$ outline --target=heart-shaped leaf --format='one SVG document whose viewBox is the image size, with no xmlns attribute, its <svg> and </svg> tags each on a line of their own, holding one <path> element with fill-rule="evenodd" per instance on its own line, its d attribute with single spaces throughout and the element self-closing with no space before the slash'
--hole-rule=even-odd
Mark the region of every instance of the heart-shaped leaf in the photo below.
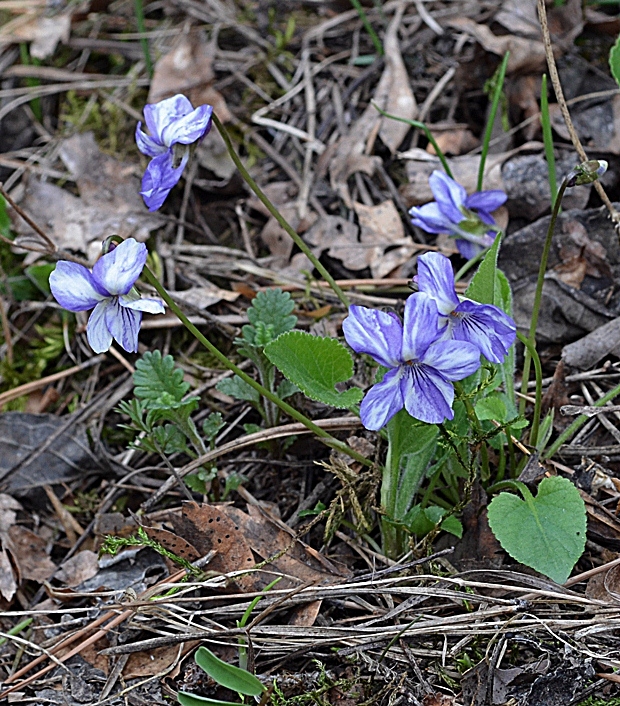
<svg viewBox="0 0 620 706">
<path fill-rule="evenodd" d="M 514 494 L 502 493 L 494 498 L 488 508 L 488 518 L 491 529 L 504 549 L 515 559 L 549 577 L 560 584 L 565 582 L 584 549 L 586 538 L 586 515 L 584 503 L 577 489 L 569 480 L 562 477 L 549 477 L 540 483 L 537 497 L 533 497 L 527 488 L 523 486 L 524 501 Z"/>
</svg>

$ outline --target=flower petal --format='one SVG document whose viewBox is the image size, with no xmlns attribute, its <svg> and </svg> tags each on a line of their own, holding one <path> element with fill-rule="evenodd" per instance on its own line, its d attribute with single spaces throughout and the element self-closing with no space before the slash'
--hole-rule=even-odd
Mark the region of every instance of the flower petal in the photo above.
<svg viewBox="0 0 620 706">
<path fill-rule="evenodd" d="M 134 310 L 154 314 L 161 314 L 165 313 L 165 308 L 162 301 L 148 298 L 129 299 L 125 295 L 118 298 L 121 306 Z"/>
<path fill-rule="evenodd" d="M 106 313 L 107 309 L 113 306 L 112 299 L 107 299 L 97 304 L 94 310 L 90 315 L 87 326 L 87 337 L 90 347 L 97 353 L 101 353 L 109 350 L 112 342 L 112 336 L 108 329 L 106 322 Z"/>
<path fill-rule="evenodd" d="M 379 364 L 389 368 L 397 367 L 400 363 L 400 354 L 403 332 L 402 324 L 396 316 L 391 314 L 361 306 L 353 305 L 349 308 L 349 316 L 343 321 L 343 329 L 346 340 L 350 347 L 358 353 L 370 354 Z"/>
<path fill-rule="evenodd" d="M 401 377 L 404 372 L 401 367 L 387 371 L 382 381 L 370 388 L 363 400 L 360 409 L 360 417 L 365 428 L 375 431 L 380 429 L 399 411 L 403 408 L 403 397 L 401 391 Z"/>
<path fill-rule="evenodd" d="M 441 210 L 445 216 L 455 223 L 459 223 L 463 218 L 463 214 L 460 207 L 464 205 L 467 198 L 467 194 L 465 188 L 453 179 L 449 177 L 443 172 L 435 169 L 429 178 L 429 184 L 432 192 Z"/>
<path fill-rule="evenodd" d="M 112 295 L 126 295 L 131 289 L 143 270 L 147 256 L 147 248 L 143 243 L 139 243 L 133 238 L 128 238 L 97 261 L 93 269 L 93 278 L 98 285 L 105 288 Z"/>
<path fill-rule="evenodd" d="M 459 303 L 455 288 L 453 269 L 449 259 L 440 253 L 430 252 L 418 257 L 418 272 L 417 281 L 419 290 L 426 293 L 434 299 L 441 314 L 450 314 Z"/>
<path fill-rule="evenodd" d="M 425 365 L 415 365 L 410 368 L 410 373 L 404 381 L 403 389 L 404 405 L 409 414 L 416 419 L 427 423 L 438 424 L 454 417 L 452 406 L 454 398 L 454 386 L 444 378 L 437 370 Z"/>
<path fill-rule="evenodd" d="M 126 307 L 121 306 L 118 301 L 113 301 L 110 306 L 106 309 L 105 316 L 105 323 L 110 333 L 120 346 L 125 350 L 132 353 L 137 352 L 138 348 L 138 337 L 142 315 L 141 311 L 135 311 Z"/>
<path fill-rule="evenodd" d="M 163 135 L 163 131 L 170 123 L 179 119 L 195 110 L 187 97 L 181 94 L 178 94 L 174 96 L 163 100 L 155 104 L 147 104 L 143 110 L 146 123 L 151 136 L 157 141 L 164 144 Z M 167 143 L 166 147 L 171 147 Z"/>
<path fill-rule="evenodd" d="M 412 224 L 421 228 L 427 232 L 432 233 L 446 233 L 450 234 L 454 231 L 455 225 L 441 210 L 439 206 L 436 202 L 432 202 L 419 207 L 412 207 L 409 211 Z M 462 218 L 462 213 L 456 222 L 458 223 Z"/>
<path fill-rule="evenodd" d="M 428 347 L 438 339 L 442 332 L 442 326 L 439 319 L 439 314 L 436 303 L 427 293 L 418 292 L 409 296 L 405 303 L 401 357 L 402 361 L 416 361 L 421 360 Z"/>
<path fill-rule="evenodd" d="M 190 113 L 168 124 L 163 130 L 162 135 L 164 143 L 169 147 L 177 143 L 187 145 L 191 144 L 201 139 L 207 134 L 211 127 L 211 119 L 213 111 L 213 107 L 205 104 L 197 108 Z"/>
<path fill-rule="evenodd" d="M 150 157 L 155 157 L 167 150 L 165 146 L 153 138 L 145 134 L 141 128 L 142 124 L 140 121 L 136 128 L 135 137 L 138 148 L 142 154 L 144 154 Z"/>
<path fill-rule="evenodd" d="M 460 380 L 476 372 L 480 366 L 480 351 L 475 345 L 462 341 L 451 340 L 447 341 L 443 340 L 431 345 L 426 352 L 422 363 L 435 369 L 445 378 L 452 381 Z"/>
<path fill-rule="evenodd" d="M 504 204 L 507 199 L 507 194 L 501 190 L 488 190 L 476 192 L 465 199 L 465 207 L 469 209 L 480 209 L 488 212 L 492 212 Z"/>
<path fill-rule="evenodd" d="M 167 152 L 151 160 L 144 174 L 140 192 L 146 205 L 151 212 L 157 210 L 161 207 L 172 188 L 177 184 L 187 163 L 189 156 L 186 152 L 178 168 L 173 168 L 173 157 L 172 150 L 168 150 Z"/>
<path fill-rule="evenodd" d="M 103 299 L 107 296 L 107 292 L 102 293 L 93 279 L 91 272 L 85 267 L 79 264 L 63 260 L 58 262 L 54 271 L 50 274 L 49 281 L 51 292 L 59 304 L 64 308 L 70 311 L 82 311 L 92 309 Z"/>
<path fill-rule="evenodd" d="M 505 357 L 516 338 L 516 327 L 514 321 L 498 307 L 491 305 L 484 305 L 468 300 L 461 302 L 455 311 L 455 316 L 451 317 L 451 329 L 453 340 L 466 341 L 475 345 L 478 349 L 491 363 L 502 363 Z"/>
</svg>

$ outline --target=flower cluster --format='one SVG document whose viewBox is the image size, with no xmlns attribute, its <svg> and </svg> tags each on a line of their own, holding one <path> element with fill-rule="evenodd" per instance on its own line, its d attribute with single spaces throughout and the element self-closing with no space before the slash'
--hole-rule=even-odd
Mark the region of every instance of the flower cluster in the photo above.
<svg viewBox="0 0 620 706">
<path fill-rule="evenodd" d="M 359 306 L 351 306 L 343 325 L 346 341 L 356 352 L 368 354 L 378 363 L 388 369 L 383 378 L 369 390 L 362 402 L 360 412 L 362 422 L 367 429 L 379 430 L 403 407 L 415 418 L 428 423 L 440 423 L 453 417 L 454 388 L 452 383 L 471 375 L 480 367 L 480 354 L 496 364 L 502 361 L 516 337 L 516 328 L 513 320 L 496 306 L 480 304 L 469 300 L 459 301 L 455 289 L 452 268 L 449 259 L 439 253 L 428 253 L 418 259 L 418 281 L 419 291 L 409 296 L 405 304 L 403 323 L 396 315 Z"/>
<path fill-rule="evenodd" d="M 138 348 L 138 335 L 143 312 L 155 314 L 164 312 L 163 304 L 158 300 L 141 298 L 134 286 L 146 263 L 147 247 L 132 238 L 128 238 L 105 254 L 95 263 L 92 272 L 82 265 L 68 261 L 59 261 L 49 280 L 52 294 L 63 308 L 75 312 L 93 309 L 87 324 L 87 338 L 92 349 L 97 353 L 108 351 L 113 339 L 128 352 L 136 352 Z"/>
<path fill-rule="evenodd" d="M 463 257 L 470 259 L 493 244 L 498 231 L 495 220 L 490 214 L 506 202 L 507 196 L 502 190 L 492 190 L 480 191 L 468 196 L 463 186 L 442 172 L 435 170 L 428 181 L 436 201 L 421 206 L 411 208 L 409 213 L 412 217 L 412 224 L 417 226 L 430 233 L 444 233 L 456 238 L 456 246 Z"/>
<path fill-rule="evenodd" d="M 144 154 L 152 158 L 143 176 L 141 194 L 150 212 L 160 208 L 171 190 L 178 182 L 190 156 L 190 146 L 199 142 L 210 131 L 213 109 L 211 105 L 202 105 L 195 109 L 184 95 L 179 94 L 155 104 L 147 104 L 144 109 L 144 116 L 150 136 L 141 131 L 142 123 L 138 122 L 135 135 L 138 148 Z"/>
</svg>

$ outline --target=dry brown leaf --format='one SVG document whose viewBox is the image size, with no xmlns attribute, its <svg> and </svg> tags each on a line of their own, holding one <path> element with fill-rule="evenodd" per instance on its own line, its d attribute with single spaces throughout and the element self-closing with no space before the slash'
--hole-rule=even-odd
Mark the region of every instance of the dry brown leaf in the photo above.
<svg viewBox="0 0 620 706">
<path fill-rule="evenodd" d="M 309 603 L 298 606 L 293 610 L 288 621 L 288 625 L 303 627 L 309 627 L 313 626 L 320 611 L 323 600 L 317 600 Z"/>
<path fill-rule="evenodd" d="M 0 595 L 7 601 L 11 601 L 17 590 L 18 585 L 9 556 L 6 549 L 2 548 L 0 551 Z"/>
<path fill-rule="evenodd" d="M 455 697 L 447 695 L 437 692 L 438 693 L 428 694 L 422 699 L 422 706 L 454 706 L 455 702 Z"/>
<path fill-rule="evenodd" d="M 33 58 L 42 59 L 50 57 L 54 52 L 59 42 L 65 43 L 69 41 L 71 22 L 71 14 L 67 12 L 49 16 L 39 13 L 27 13 L 5 24 L 0 31 L 0 46 L 11 43 L 30 42 L 30 53 Z"/>
<path fill-rule="evenodd" d="M 90 550 L 83 550 L 78 553 L 63 563 L 60 569 L 56 573 L 54 577 L 69 587 L 75 587 L 96 575 L 99 570 L 99 564 L 97 554 Z"/>
<path fill-rule="evenodd" d="M 123 677 L 126 679 L 142 678 L 165 673 L 171 665 L 190 651 L 200 644 L 200 641 L 189 641 L 183 643 L 165 646 L 142 652 L 136 652 L 131 654 L 123 670 Z"/>
<path fill-rule="evenodd" d="M 474 149 L 480 144 L 480 140 L 467 128 L 458 128 L 451 130 L 446 130 L 438 134 L 435 139 L 439 147 L 444 154 L 451 155 L 460 155 L 469 152 Z M 435 155 L 436 151 L 430 142 L 425 150 L 430 154 Z"/>
<path fill-rule="evenodd" d="M 14 525 L 9 529 L 6 543 L 15 563 L 19 569 L 22 580 L 42 581 L 48 579 L 56 570 L 56 566 L 49 556 L 47 550 L 47 541 L 21 525 Z"/>
<path fill-rule="evenodd" d="M 201 285 L 187 290 L 175 292 L 174 295 L 175 299 L 179 299 L 184 302 L 200 309 L 205 309 L 212 305 L 221 301 L 234 302 L 240 296 L 240 292 L 235 292 L 218 287 L 211 283 Z"/>
<path fill-rule="evenodd" d="M 540 25 L 537 12 L 537 0 L 503 0 L 500 10 L 494 15 L 493 20 L 499 23 L 507 29 L 513 34 L 517 34 L 535 39 L 541 39 L 541 34 Z"/>
</svg>

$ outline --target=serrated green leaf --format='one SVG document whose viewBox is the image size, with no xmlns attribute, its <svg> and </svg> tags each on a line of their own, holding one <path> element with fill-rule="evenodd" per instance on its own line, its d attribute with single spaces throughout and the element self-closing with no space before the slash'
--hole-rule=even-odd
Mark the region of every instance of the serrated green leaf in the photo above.
<svg viewBox="0 0 620 706">
<path fill-rule="evenodd" d="M 610 50 L 609 59 L 609 64 L 612 76 L 616 79 L 617 82 L 620 86 L 620 35 L 614 45 Z"/>
<path fill-rule="evenodd" d="M 187 440 L 185 436 L 179 428 L 173 424 L 166 424 L 157 427 L 152 431 L 153 438 L 163 453 L 168 455 L 174 453 L 185 453 L 188 451 L 187 444 Z"/>
<path fill-rule="evenodd" d="M 180 402 L 189 389 L 189 383 L 183 381 L 183 370 L 174 367 L 174 358 L 170 355 L 162 356 L 160 351 L 146 352 L 136 363 L 136 370 L 133 376 L 134 384 L 134 393 L 136 397 L 144 402 L 147 408 L 156 408 L 169 405 L 168 403 Z"/>
<path fill-rule="evenodd" d="M 507 421 L 507 408 L 505 402 L 497 395 L 492 394 L 479 400 L 475 405 L 475 412 L 479 420 L 494 420 L 500 423 Z"/>
<path fill-rule="evenodd" d="M 586 534 L 586 513 L 584 503 L 577 489 L 568 479 L 561 477 L 549 477 L 540 482 L 536 498 L 527 491 L 525 501 L 513 494 L 501 493 L 492 500 L 488 508 L 488 518 L 491 529 L 504 549 L 517 561 L 538 571 L 559 583 L 564 583 L 585 548 Z"/>
<path fill-rule="evenodd" d="M 186 693 L 187 692 L 177 692 L 177 701 L 183 706 L 243 706 L 238 702 L 227 702 L 209 698 Z"/>
<path fill-rule="evenodd" d="M 210 442 L 217 437 L 218 432 L 226 425 L 220 412 L 213 412 L 203 421 L 202 430 L 204 435 L 208 442 Z"/>
<path fill-rule="evenodd" d="M 291 331 L 280 336 L 266 347 L 264 351 L 267 357 L 282 373 L 289 380 L 310 398 L 338 408 L 347 408 L 359 402 L 364 395 L 358 388 L 352 388 L 340 393 L 335 388 L 336 384 L 349 380 L 353 374 L 353 360 L 348 350 L 334 338 L 320 337 L 299 331 Z"/>
<path fill-rule="evenodd" d="M 247 383 L 236 375 L 232 377 L 223 379 L 216 385 L 216 389 L 225 394 L 238 400 L 243 400 L 255 403 L 259 403 L 260 399 L 259 393 Z"/>
<path fill-rule="evenodd" d="M 283 379 L 277 387 L 276 392 L 279 398 L 283 400 L 289 397 L 298 392 L 299 392 L 299 388 L 287 379 Z"/>
<path fill-rule="evenodd" d="M 247 313 L 250 324 L 242 327 L 243 338 L 252 345 L 261 346 L 265 345 L 279 336 L 293 329 L 297 321 L 297 317 L 291 314 L 295 306 L 294 301 L 288 292 L 283 292 L 278 287 L 258 293 Z"/>
<path fill-rule="evenodd" d="M 476 273 L 472 279 L 466 291 L 466 297 L 480 303 L 487 304 L 495 304 L 495 288 L 496 280 L 497 260 L 501 237 L 497 236 L 493 244 L 487 252 Z"/>
<path fill-rule="evenodd" d="M 229 664 L 220 659 L 207 648 L 203 646 L 196 651 L 195 660 L 199 667 L 200 667 L 219 684 L 224 687 L 245 695 L 254 696 L 259 696 L 265 691 L 265 687 L 254 675 L 247 671 L 238 667 Z"/>
</svg>

